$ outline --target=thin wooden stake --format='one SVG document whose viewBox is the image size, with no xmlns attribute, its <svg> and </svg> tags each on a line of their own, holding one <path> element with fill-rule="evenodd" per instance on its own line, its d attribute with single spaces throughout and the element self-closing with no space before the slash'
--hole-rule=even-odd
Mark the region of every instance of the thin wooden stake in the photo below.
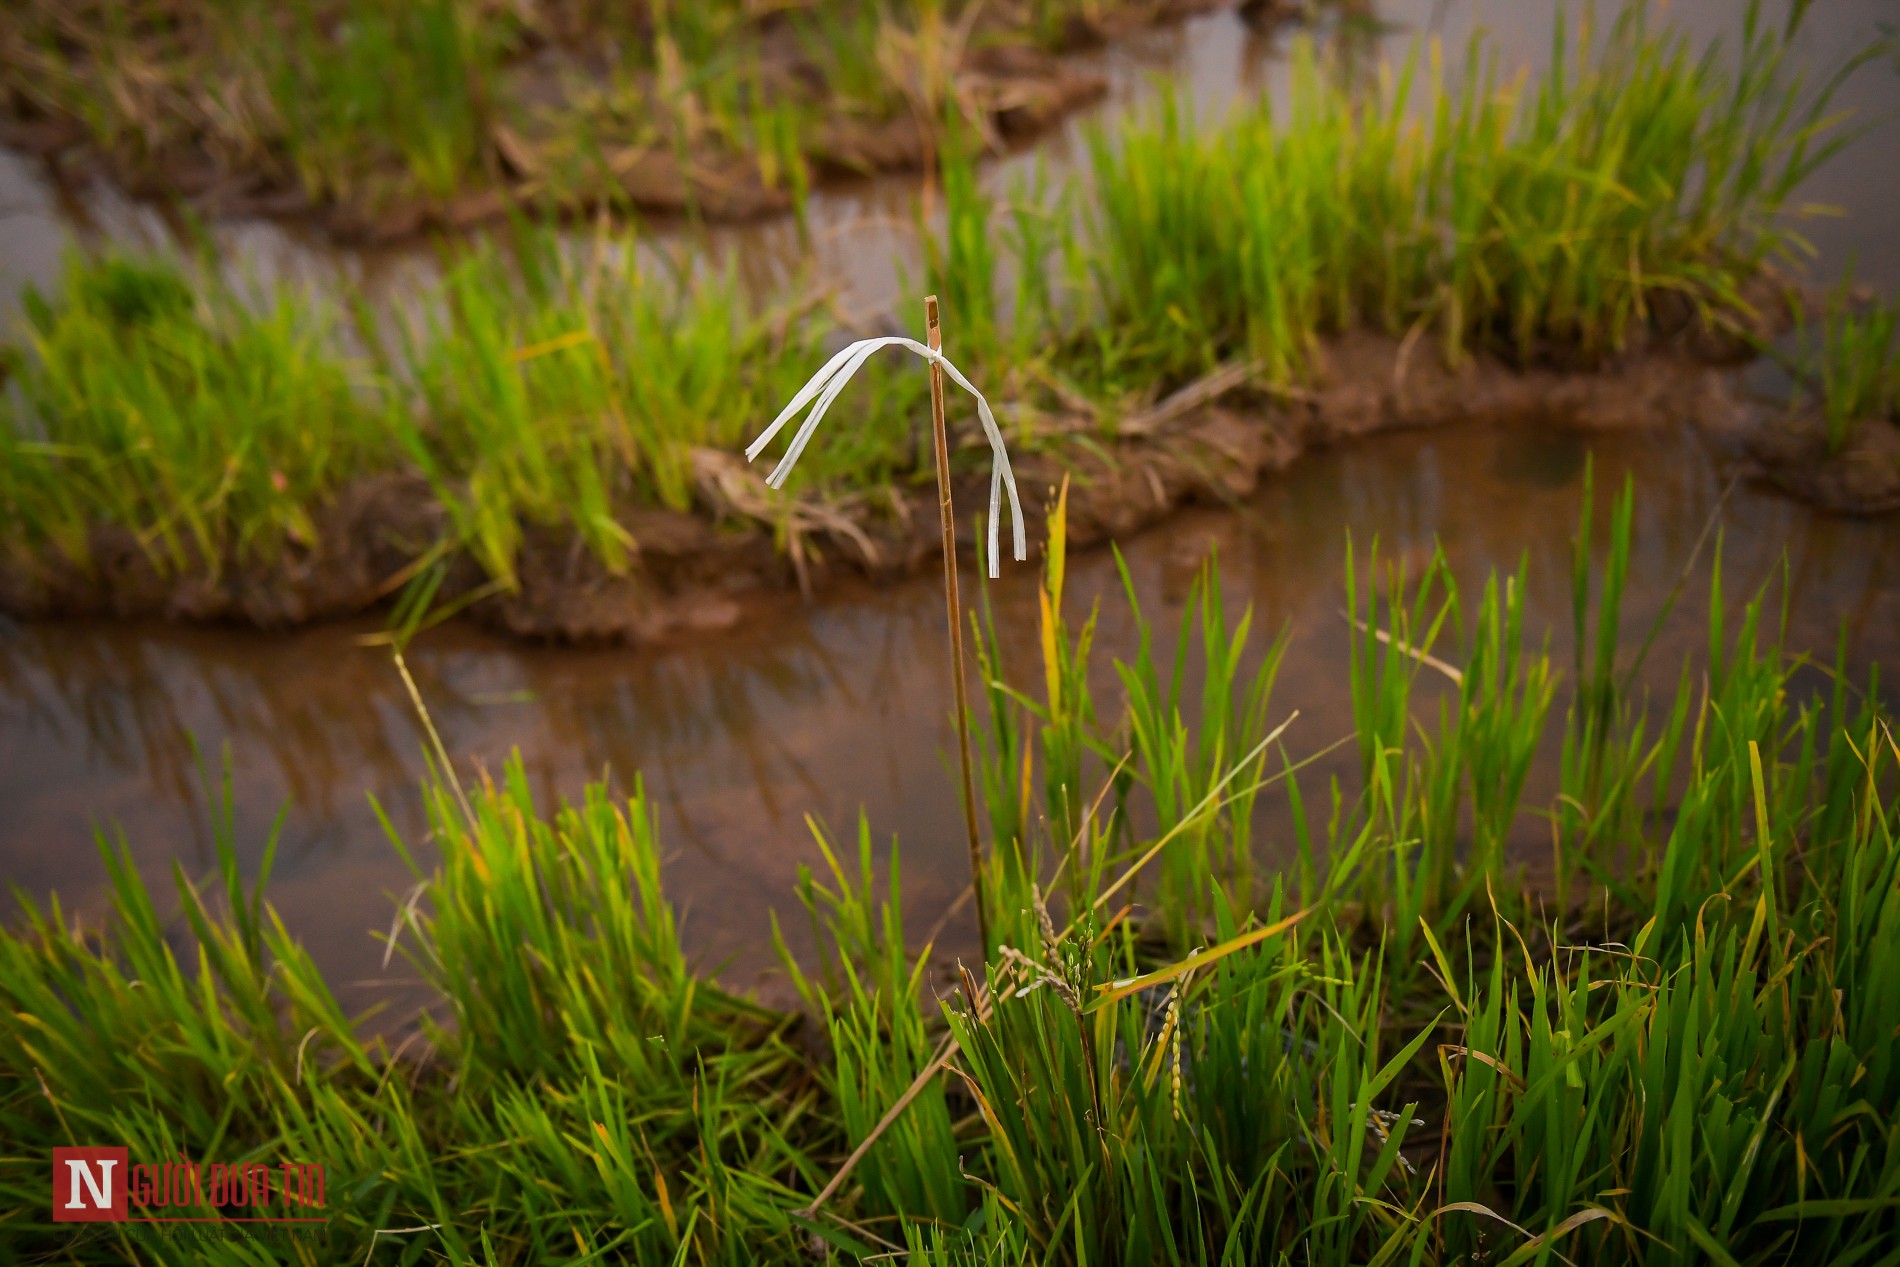
<svg viewBox="0 0 1900 1267">
<path fill-rule="evenodd" d="M 982 887 L 983 861 L 977 826 L 969 728 L 969 716 L 955 547 L 955 519 L 952 499 L 945 414 L 944 378 L 940 363 L 930 363 L 931 398 L 936 474 L 939 494 L 944 566 L 944 587 L 949 632 L 961 776 L 961 793 L 968 843 L 979 935 L 986 961 L 989 948 L 989 927 Z M 925 298 L 928 347 L 941 353 L 941 334 L 937 296 L 931 295 Z"/>
</svg>

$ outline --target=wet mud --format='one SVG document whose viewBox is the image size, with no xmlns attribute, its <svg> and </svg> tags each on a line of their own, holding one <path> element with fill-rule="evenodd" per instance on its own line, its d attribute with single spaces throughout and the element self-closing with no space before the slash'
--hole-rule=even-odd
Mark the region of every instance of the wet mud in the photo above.
<svg viewBox="0 0 1900 1267">
<path fill-rule="evenodd" d="M 1830 447 L 1826 417 L 1816 408 L 1778 409 L 1763 405 L 1755 411 L 1761 416 L 1748 433 L 1748 450 L 1755 460 L 1760 477 L 1803 501 L 1835 514 L 1874 516 L 1900 511 L 1900 427 L 1884 417 L 1850 421 L 1840 448 Z"/>
<path fill-rule="evenodd" d="M 1080 440 L 1102 434 L 1101 420 L 1080 413 L 1036 419 L 1037 442 L 1014 459 L 1032 540 L 1041 539 L 1048 500 L 1068 480 L 1070 539 L 1082 546 L 1130 534 L 1188 505 L 1234 505 L 1251 495 L 1264 475 L 1286 469 L 1308 451 L 1392 430 L 1458 422 L 1585 431 L 1688 424 L 1708 430 L 1732 429 L 1748 407 L 1729 374 L 1736 347 L 1685 333 L 1593 369 L 1517 368 L 1476 356 L 1453 368 L 1431 344 L 1357 332 L 1323 346 L 1313 387 L 1275 391 L 1252 383 L 1244 365 L 1232 366 L 1116 423 L 1113 441 Z M 795 587 L 809 595 L 849 574 L 889 580 L 934 565 L 941 549 L 932 485 L 895 486 L 830 501 L 783 500 L 736 454 L 696 449 L 694 511 L 623 511 L 620 521 L 638 547 L 632 565 L 614 574 L 566 528 L 528 528 L 517 561 L 517 590 L 482 596 L 490 581 L 466 555 L 453 562 L 436 596 L 439 603 L 465 601 L 474 621 L 520 638 L 562 642 L 659 643 L 741 623 L 758 600 Z M 0 611 L 19 617 L 101 616 L 232 622 L 276 629 L 359 613 L 392 597 L 447 531 L 447 513 L 419 475 L 383 474 L 357 481 L 318 514 L 314 547 L 291 547 L 270 562 L 225 561 L 164 575 L 125 530 L 97 529 L 89 568 L 59 556 L 0 564 Z M 987 502 L 987 474 L 972 469 L 954 480 L 963 543 L 975 547 L 976 511 Z M 980 462 L 984 444 L 967 419 L 958 448 Z"/>
</svg>

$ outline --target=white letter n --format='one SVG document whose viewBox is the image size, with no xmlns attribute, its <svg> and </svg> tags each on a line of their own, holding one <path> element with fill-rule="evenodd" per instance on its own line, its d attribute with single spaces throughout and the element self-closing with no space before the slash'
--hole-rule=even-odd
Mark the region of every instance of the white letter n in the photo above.
<svg viewBox="0 0 1900 1267">
<path fill-rule="evenodd" d="M 81 1197 L 81 1178 L 92 1199 L 93 1208 L 109 1210 L 112 1206 L 112 1172 L 117 1163 L 116 1159 L 99 1161 L 101 1182 L 95 1182 L 90 1166 L 87 1162 L 77 1159 L 67 1159 L 71 1181 L 70 1199 L 65 1209 L 86 1209 Z"/>
</svg>

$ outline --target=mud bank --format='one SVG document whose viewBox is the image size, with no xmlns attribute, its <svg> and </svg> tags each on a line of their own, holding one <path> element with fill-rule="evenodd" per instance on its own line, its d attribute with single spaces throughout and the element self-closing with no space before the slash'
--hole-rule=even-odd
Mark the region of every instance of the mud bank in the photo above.
<svg viewBox="0 0 1900 1267">
<path fill-rule="evenodd" d="M 1878 515 L 1900 510 L 1900 427 L 1885 418 L 1861 419 L 1849 425 L 1846 441 L 1837 452 L 1829 448 L 1826 419 L 1817 408 L 1789 411 L 1756 404 L 1754 423 L 1746 428 L 1746 444 L 1762 478 L 1799 499 L 1840 515 Z"/>
<path fill-rule="evenodd" d="M 1068 477 L 1070 538 L 1083 545 L 1133 533 L 1186 504 L 1233 504 L 1311 449 L 1389 430 L 1470 421 L 1577 430 L 1688 424 L 1711 430 L 1734 429 L 1750 408 L 1732 382 L 1733 347 L 1677 338 L 1595 370 L 1517 369 L 1476 357 L 1453 369 L 1430 347 L 1360 332 L 1325 345 L 1313 388 L 1270 391 L 1253 382 L 1245 365 L 1228 367 L 1113 425 L 1079 413 L 1036 418 L 1033 443 L 1015 457 L 1033 540 L 1040 538 L 1047 497 Z M 626 510 L 619 519 L 638 546 L 630 568 L 614 575 L 566 529 L 529 529 L 516 562 L 521 586 L 513 593 L 483 595 L 490 582 L 466 555 L 450 562 L 435 601 L 464 601 L 475 621 L 525 639 L 657 643 L 739 623 L 754 605 L 796 586 L 811 595 L 842 574 L 891 579 L 935 564 L 939 545 L 933 486 L 914 482 L 826 501 L 785 502 L 765 489 L 761 472 L 733 454 L 701 449 L 693 452 L 695 503 L 692 511 Z M 448 516 L 420 475 L 387 473 L 360 480 L 318 514 L 315 546 L 292 549 L 268 564 L 195 566 L 178 575 L 161 575 L 128 532 L 96 529 L 89 570 L 62 558 L 0 564 L 0 610 L 26 618 L 78 615 L 223 621 L 281 628 L 362 611 L 394 596 L 448 531 Z M 975 516 L 987 500 L 987 478 L 975 471 L 956 480 L 962 541 L 975 546 Z M 972 427 L 959 443 L 974 459 L 982 446 Z"/>
<path fill-rule="evenodd" d="M 273 134 L 283 112 L 254 74 L 191 66 L 197 51 L 180 30 L 135 48 L 141 87 L 105 144 L 84 116 L 35 81 L 48 72 L 47 55 L 0 39 L 0 144 L 45 159 L 67 179 L 107 178 L 137 197 L 185 200 L 210 217 L 271 217 L 304 221 L 343 243 L 387 243 L 434 229 L 461 230 L 517 210 L 554 215 L 624 207 L 732 221 L 785 212 L 800 196 L 783 137 L 736 143 L 744 128 L 713 126 L 711 107 L 675 82 L 688 66 L 627 75 L 614 39 L 598 29 L 530 26 L 498 74 L 453 193 L 422 192 L 413 173 L 372 134 L 349 146 L 348 168 L 315 178 L 286 136 Z M 794 101 L 811 117 L 791 143 L 814 179 L 831 179 L 926 168 L 943 140 L 934 121 L 953 106 L 989 149 L 1028 141 L 1107 89 L 1103 76 L 1068 65 L 1065 55 L 1219 6 L 1222 0 L 1121 0 L 1038 35 L 1000 16 L 932 37 L 925 31 L 880 36 L 877 61 L 946 57 L 941 101 L 913 101 L 894 78 L 876 103 L 836 91 L 791 22 L 768 14 L 745 37 L 756 58 L 756 88 L 773 107 Z M 62 72 L 77 82 L 114 74 L 112 49 L 79 46 Z"/>
</svg>

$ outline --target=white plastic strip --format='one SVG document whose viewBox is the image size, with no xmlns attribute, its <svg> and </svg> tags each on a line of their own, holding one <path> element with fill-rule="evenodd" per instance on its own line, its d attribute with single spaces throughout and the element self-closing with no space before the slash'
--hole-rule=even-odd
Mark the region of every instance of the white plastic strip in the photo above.
<svg viewBox="0 0 1900 1267">
<path fill-rule="evenodd" d="M 976 398 L 979 418 L 992 450 L 992 472 L 989 517 L 989 573 L 992 578 L 999 576 L 999 532 L 1002 490 L 1007 489 L 1013 529 L 1014 558 L 1019 561 L 1026 560 L 1026 533 L 1018 492 L 1003 439 L 989 403 L 952 362 L 924 344 L 906 337 L 890 336 L 856 341 L 832 357 L 807 383 L 745 451 L 749 461 L 754 460 L 791 419 L 809 405 L 810 410 L 787 449 L 766 480 L 770 487 L 781 488 L 817 427 L 847 382 L 877 350 L 893 346 L 905 348 L 927 361 L 939 364 L 951 381 Z"/>
</svg>

